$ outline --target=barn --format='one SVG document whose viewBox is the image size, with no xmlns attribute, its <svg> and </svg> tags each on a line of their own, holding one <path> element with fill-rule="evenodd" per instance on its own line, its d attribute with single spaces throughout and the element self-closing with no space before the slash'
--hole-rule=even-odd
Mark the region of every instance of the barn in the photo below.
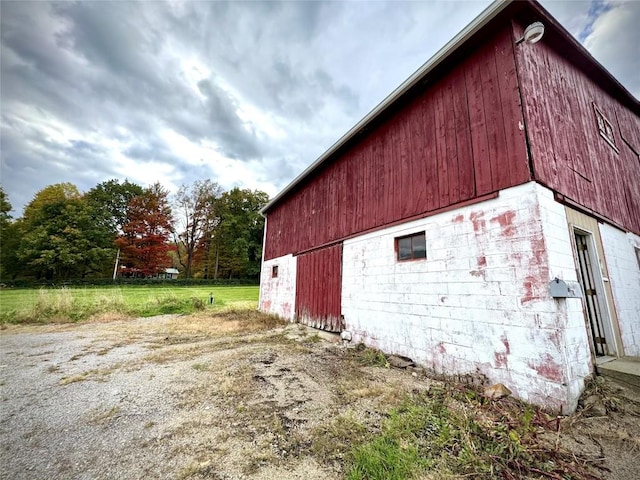
<svg viewBox="0 0 640 480">
<path fill-rule="evenodd" d="M 496 1 L 277 195 L 261 212 L 266 218 L 259 309 L 325 330 L 349 332 L 344 336 L 390 353 L 407 356 L 434 374 L 467 375 L 508 386 L 518 397 L 554 410 L 573 411 L 586 379 L 600 363 L 621 357 L 640 358 L 640 103 L 608 72 L 537 2 Z"/>
</svg>

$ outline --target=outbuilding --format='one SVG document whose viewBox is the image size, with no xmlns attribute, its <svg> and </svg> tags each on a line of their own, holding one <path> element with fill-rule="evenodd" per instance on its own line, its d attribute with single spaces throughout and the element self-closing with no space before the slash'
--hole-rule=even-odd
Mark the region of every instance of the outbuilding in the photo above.
<svg viewBox="0 0 640 480">
<path fill-rule="evenodd" d="M 492 383 L 503 383 L 522 399 L 564 412 L 574 410 L 585 381 L 599 362 L 620 357 L 640 357 L 640 103 L 537 2 L 496 1 L 283 190 L 262 211 L 266 218 L 259 309 L 330 331 L 349 331 L 351 340 L 407 357 L 437 374 L 473 375 Z"/>
</svg>

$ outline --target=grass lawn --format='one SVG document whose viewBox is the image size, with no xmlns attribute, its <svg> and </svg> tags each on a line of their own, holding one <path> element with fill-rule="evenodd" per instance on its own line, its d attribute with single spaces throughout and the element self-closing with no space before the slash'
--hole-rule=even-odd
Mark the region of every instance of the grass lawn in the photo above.
<svg viewBox="0 0 640 480">
<path fill-rule="evenodd" d="M 62 321 L 76 321 L 99 315 L 116 314 L 127 316 L 148 316 L 167 313 L 190 313 L 194 311 L 219 308 L 225 306 L 235 306 L 243 308 L 256 308 L 259 291 L 259 286 L 175 286 L 164 284 L 155 286 L 129 286 L 64 288 L 56 289 L 0 289 L 0 322 L 7 323 Z M 214 296 L 214 305 L 209 304 L 210 295 Z"/>
</svg>

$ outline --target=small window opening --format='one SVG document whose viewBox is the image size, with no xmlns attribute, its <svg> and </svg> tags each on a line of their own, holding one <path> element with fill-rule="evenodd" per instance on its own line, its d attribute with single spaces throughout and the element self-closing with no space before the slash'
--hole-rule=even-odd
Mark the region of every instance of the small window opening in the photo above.
<svg viewBox="0 0 640 480">
<path fill-rule="evenodd" d="M 279 266 L 275 265 L 273 266 L 272 267 L 272 278 L 277 278 L 278 276 L 278 267 Z"/>
<path fill-rule="evenodd" d="M 424 232 L 396 238 L 396 249 L 398 261 L 402 261 L 426 258 L 426 236 Z"/>
<path fill-rule="evenodd" d="M 617 151 L 617 148 L 615 144 L 615 139 L 612 125 L 600 109 L 594 104 L 594 110 L 599 131 L 600 135 Z"/>
<path fill-rule="evenodd" d="M 638 265 L 639 270 L 640 268 L 640 248 L 636 247 L 634 247 L 636 256 L 636 258 Z"/>
</svg>

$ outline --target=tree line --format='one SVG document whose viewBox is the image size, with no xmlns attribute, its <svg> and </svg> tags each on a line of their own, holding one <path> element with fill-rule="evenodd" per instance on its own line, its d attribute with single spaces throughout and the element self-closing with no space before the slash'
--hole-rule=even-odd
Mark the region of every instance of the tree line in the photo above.
<svg viewBox="0 0 640 480">
<path fill-rule="evenodd" d="M 210 279 L 237 278 L 258 279 L 260 270 L 264 221 L 258 210 L 270 200 L 263 191 L 235 188 L 225 192 L 216 182 L 207 179 L 181 186 L 174 196 L 158 182 L 145 188 L 127 180 L 121 181 L 113 179 L 100 183 L 83 194 L 73 183 L 61 183 L 48 186 L 37 192 L 25 208 L 22 216 L 14 219 L 10 214 L 12 206 L 4 190 L 0 185 L 0 281 L 27 279 L 52 281 L 85 280 L 119 277 L 146 278 L 164 276 L 167 268 L 178 268 L 181 278 Z"/>
</svg>

